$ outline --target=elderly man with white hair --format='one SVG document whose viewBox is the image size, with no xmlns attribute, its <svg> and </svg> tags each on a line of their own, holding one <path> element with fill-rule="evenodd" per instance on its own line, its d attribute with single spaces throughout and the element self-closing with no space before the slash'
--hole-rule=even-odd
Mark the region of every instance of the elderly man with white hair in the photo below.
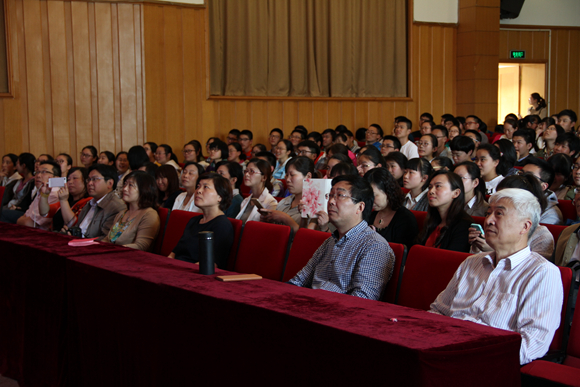
<svg viewBox="0 0 580 387">
<path fill-rule="evenodd" d="M 492 195 L 484 229 L 487 243 L 493 248 L 492 252 L 484 252 L 467 258 L 460 266 L 446 288 L 431 305 L 431 312 L 520 333 L 522 337 L 520 352 L 520 364 L 525 364 L 546 354 L 559 323 L 563 297 L 563 288 L 558 268 L 540 255 L 529 250 L 528 240 L 539 223 L 541 211 L 538 201 L 530 192 L 519 189 L 504 189 Z"/>
</svg>

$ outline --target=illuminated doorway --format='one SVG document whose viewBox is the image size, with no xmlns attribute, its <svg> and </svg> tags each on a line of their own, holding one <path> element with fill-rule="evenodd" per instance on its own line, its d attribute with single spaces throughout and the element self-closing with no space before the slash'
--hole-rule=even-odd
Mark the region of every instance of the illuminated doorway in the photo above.
<svg viewBox="0 0 580 387">
<path fill-rule="evenodd" d="M 498 84 L 498 123 L 503 123 L 506 115 L 510 113 L 521 114 L 522 117 L 526 116 L 530 105 L 528 101 L 531 94 L 537 92 L 546 100 L 546 63 L 499 63 Z"/>
</svg>

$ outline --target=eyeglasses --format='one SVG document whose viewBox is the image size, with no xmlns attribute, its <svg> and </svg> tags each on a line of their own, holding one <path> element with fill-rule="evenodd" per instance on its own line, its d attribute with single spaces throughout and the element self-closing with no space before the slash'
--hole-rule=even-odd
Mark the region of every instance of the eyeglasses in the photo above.
<svg viewBox="0 0 580 387">
<path fill-rule="evenodd" d="M 250 174 L 248 175 L 252 176 L 256 174 L 259 175 L 263 174 L 261 172 L 249 169 L 246 169 L 244 172 L 244 174 Z"/>
<path fill-rule="evenodd" d="M 105 178 L 103 177 L 90 177 L 88 178 L 87 178 L 85 182 L 87 183 L 85 184 L 89 184 L 91 182 L 95 183 L 99 181 L 100 180 L 105 180 Z"/>
<path fill-rule="evenodd" d="M 360 202 L 360 200 L 348 195 L 336 193 L 328 193 L 324 195 L 327 200 L 333 199 L 336 201 L 344 201 L 348 199 L 352 199 L 355 203 Z"/>
<path fill-rule="evenodd" d="M 366 134 L 375 135 L 379 134 L 378 133 L 378 132 L 371 131 L 367 131 Z"/>
<path fill-rule="evenodd" d="M 291 135 L 289 138 L 289 139 L 300 140 L 302 139 L 302 137 L 298 135 Z"/>
<path fill-rule="evenodd" d="M 300 155 L 305 155 L 309 153 L 314 153 L 309 150 L 298 150 L 297 153 L 297 155 L 302 156 Z"/>
<path fill-rule="evenodd" d="M 81 157 L 87 158 L 92 157 L 92 154 L 85 154 L 81 152 L 80 154 L 80 158 Z"/>
<path fill-rule="evenodd" d="M 182 152 L 185 154 L 189 154 L 195 151 L 193 150 L 183 150 Z"/>
<path fill-rule="evenodd" d="M 426 146 L 430 145 L 430 142 L 427 142 L 417 141 L 416 144 L 418 147 L 421 146 Z"/>
<path fill-rule="evenodd" d="M 245 141 L 243 142 L 248 141 L 251 139 L 247 138 L 241 138 L 241 137 L 237 140 L 240 141 Z"/>
<path fill-rule="evenodd" d="M 53 175 L 54 175 L 54 173 L 50 171 L 46 170 L 40 170 L 42 171 L 38 171 L 37 174 L 42 175 L 48 174 Z"/>
<path fill-rule="evenodd" d="M 381 145 L 382 150 L 383 149 L 390 148 L 394 149 L 396 148 L 392 145 L 388 144 L 389 145 Z"/>
</svg>

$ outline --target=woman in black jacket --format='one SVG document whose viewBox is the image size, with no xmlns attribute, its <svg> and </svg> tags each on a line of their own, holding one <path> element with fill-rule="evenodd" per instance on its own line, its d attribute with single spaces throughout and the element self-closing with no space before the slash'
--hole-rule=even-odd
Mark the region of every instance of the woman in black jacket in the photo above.
<svg viewBox="0 0 580 387">
<path fill-rule="evenodd" d="M 427 195 L 428 195 L 429 207 L 427 217 L 423 229 L 418 237 L 418 243 L 430 247 L 463 252 L 469 252 L 470 246 L 468 240 L 464 239 L 469 235 L 469 228 L 473 220 L 464 210 L 464 187 L 461 178 L 453 172 L 439 171 L 434 173 L 430 180 Z"/>
</svg>

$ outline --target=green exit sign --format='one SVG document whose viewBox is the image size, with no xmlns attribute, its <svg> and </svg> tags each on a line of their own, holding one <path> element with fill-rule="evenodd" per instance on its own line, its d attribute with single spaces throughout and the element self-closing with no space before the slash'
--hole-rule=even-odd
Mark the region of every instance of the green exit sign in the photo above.
<svg viewBox="0 0 580 387">
<path fill-rule="evenodd" d="M 511 50 L 510 53 L 510 59 L 525 59 L 526 54 L 525 50 Z"/>
</svg>

